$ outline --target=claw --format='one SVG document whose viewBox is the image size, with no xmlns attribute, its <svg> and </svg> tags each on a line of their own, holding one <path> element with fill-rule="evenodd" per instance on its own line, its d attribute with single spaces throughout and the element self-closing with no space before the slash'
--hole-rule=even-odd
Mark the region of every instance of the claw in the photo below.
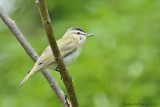
<svg viewBox="0 0 160 107">
<path fill-rule="evenodd" d="M 63 80 L 62 75 L 60 79 Z"/>
<path fill-rule="evenodd" d="M 55 71 L 59 72 L 59 68 L 57 66 L 55 70 Z"/>
</svg>

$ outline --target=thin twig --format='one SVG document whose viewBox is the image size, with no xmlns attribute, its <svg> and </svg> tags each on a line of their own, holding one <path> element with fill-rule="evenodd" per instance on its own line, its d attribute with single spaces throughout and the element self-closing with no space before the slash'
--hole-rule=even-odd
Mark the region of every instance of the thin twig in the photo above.
<svg viewBox="0 0 160 107">
<path fill-rule="evenodd" d="M 52 28 L 51 21 L 48 14 L 48 8 L 47 10 L 46 0 L 37 0 L 36 2 L 38 5 L 41 17 L 44 27 L 46 31 L 47 37 L 49 42 L 54 56 L 56 60 L 57 65 L 59 69 L 61 75 L 63 79 L 63 81 L 67 89 L 71 102 L 71 103 L 73 107 L 77 107 L 79 106 L 78 102 L 74 88 L 72 81 L 72 78 L 67 71 L 66 67 L 65 66 L 61 57 L 61 55 L 57 45 L 56 41 Z"/>
<path fill-rule="evenodd" d="M 0 7 L 0 16 L 1 18 L 11 31 L 17 39 L 21 44 L 25 50 L 27 54 L 31 57 L 34 62 L 36 62 L 36 60 L 37 60 L 39 56 L 38 55 L 26 39 L 22 33 L 19 29 L 14 21 L 6 14 L 4 10 Z M 66 99 L 66 95 L 65 94 L 57 83 L 56 81 L 50 72 L 46 69 L 47 70 L 43 70 L 42 72 L 45 78 L 46 78 L 54 92 L 55 92 L 57 96 L 60 100 L 62 103 L 64 107 L 68 107 L 68 102 L 70 105 L 70 101 L 69 103 L 68 99 Z"/>
</svg>

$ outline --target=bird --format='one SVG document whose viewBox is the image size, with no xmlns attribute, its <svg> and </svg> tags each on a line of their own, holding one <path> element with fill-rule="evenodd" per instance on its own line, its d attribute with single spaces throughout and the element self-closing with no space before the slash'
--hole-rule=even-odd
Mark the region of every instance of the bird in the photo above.
<svg viewBox="0 0 160 107">
<path fill-rule="evenodd" d="M 86 40 L 86 38 L 93 36 L 93 34 L 87 33 L 85 31 L 78 27 L 71 27 L 71 28 L 67 30 L 63 37 L 61 39 L 57 40 L 57 44 L 62 57 L 64 63 L 66 67 L 67 67 L 72 64 L 79 55 L 84 44 Z M 46 68 L 50 68 L 56 70 L 57 70 L 57 66 L 56 61 L 52 52 L 50 45 L 43 51 L 43 52 L 36 62 L 32 69 L 28 73 L 20 84 L 19 87 L 19 88 L 33 75 L 40 71 L 41 71 Z"/>
</svg>

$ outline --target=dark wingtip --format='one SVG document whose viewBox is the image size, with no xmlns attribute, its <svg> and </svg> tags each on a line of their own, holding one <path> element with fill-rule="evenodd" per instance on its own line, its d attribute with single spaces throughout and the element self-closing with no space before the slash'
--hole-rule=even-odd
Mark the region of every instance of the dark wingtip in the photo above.
<svg viewBox="0 0 160 107">
<path fill-rule="evenodd" d="M 27 75 L 20 84 L 18 88 L 22 87 L 22 86 L 27 80 L 29 78 L 28 75 Z"/>
<path fill-rule="evenodd" d="M 21 88 L 24 83 L 22 81 L 18 88 Z"/>
<path fill-rule="evenodd" d="M 20 84 L 18 88 L 21 88 Z"/>
</svg>

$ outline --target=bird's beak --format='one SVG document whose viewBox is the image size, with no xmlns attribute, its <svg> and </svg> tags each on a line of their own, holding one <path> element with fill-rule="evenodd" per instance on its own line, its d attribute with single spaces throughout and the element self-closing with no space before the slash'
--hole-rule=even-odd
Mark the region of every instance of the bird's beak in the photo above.
<svg viewBox="0 0 160 107">
<path fill-rule="evenodd" d="M 95 34 L 90 34 L 86 33 L 85 36 L 88 37 L 93 36 Z"/>
</svg>

